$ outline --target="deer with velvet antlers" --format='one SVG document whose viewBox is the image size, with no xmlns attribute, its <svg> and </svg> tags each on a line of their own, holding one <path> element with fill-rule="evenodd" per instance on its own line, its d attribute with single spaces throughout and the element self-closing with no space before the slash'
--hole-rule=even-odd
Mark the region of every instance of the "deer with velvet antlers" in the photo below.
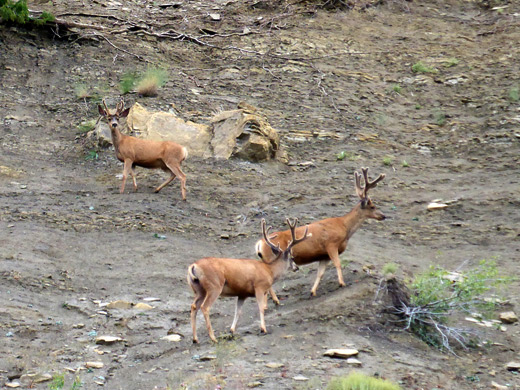
<svg viewBox="0 0 520 390">
<path fill-rule="evenodd" d="M 311 236 L 306 228 L 301 238 L 296 238 L 295 228 L 296 230 L 297 218 L 293 223 L 288 219 L 290 239 L 286 243 L 286 247 L 283 251 L 279 245 L 274 244 L 268 239 L 270 227 L 266 229 L 266 221 L 262 219 L 262 231 L 265 242 L 270 248 L 273 255 L 270 260 L 239 259 L 229 258 L 216 258 L 212 257 L 202 258 L 189 266 L 187 278 L 188 282 L 195 294 L 195 298 L 191 306 L 191 323 L 194 343 L 198 342 L 196 327 L 196 318 L 199 308 L 203 313 L 209 335 L 212 341 L 217 342 L 210 322 L 209 313 L 211 307 L 219 296 L 237 297 L 234 319 L 230 331 L 234 334 L 244 301 L 249 297 L 256 297 L 260 315 L 260 328 L 262 332 L 267 333 L 264 317 L 264 312 L 267 307 L 267 293 L 275 281 L 280 278 L 292 265 L 294 271 L 298 269 L 292 261 L 291 254 L 291 249 Z"/>
<path fill-rule="evenodd" d="M 368 168 L 361 168 L 365 184 L 363 188 L 361 184 L 361 175 L 355 171 L 355 188 L 360 201 L 350 212 L 340 217 L 325 219 L 308 225 L 309 236 L 313 235 L 303 243 L 292 249 L 293 260 L 298 266 L 318 262 L 318 273 L 310 294 L 314 297 L 329 260 L 332 261 L 336 269 L 340 286 L 345 286 L 339 255 L 346 250 L 348 241 L 364 221 L 371 218 L 380 221 L 385 219 L 385 215 L 377 209 L 372 201 L 368 196 L 368 191 L 376 186 L 386 175 L 382 174 L 372 182 L 368 180 Z M 276 254 L 271 250 L 272 245 L 264 238 L 256 243 L 256 254 L 265 261 L 269 261 Z M 279 245 L 282 250 L 287 247 L 294 233 L 289 231 L 281 231 L 273 234 L 269 239 L 275 244 Z M 279 305 L 279 301 L 273 289 L 269 290 L 274 302 Z"/>
<path fill-rule="evenodd" d="M 103 106 L 98 105 L 99 114 L 106 119 L 110 127 L 112 140 L 116 153 L 117 158 L 124 163 L 123 175 L 120 193 L 124 193 L 127 176 L 130 172 L 133 180 L 134 190 L 137 191 L 137 186 L 134 168 L 138 166 L 151 169 L 161 169 L 171 175 L 167 180 L 155 189 L 156 193 L 171 182 L 177 176 L 181 183 L 181 189 L 182 199 L 186 201 L 186 176 L 181 169 L 181 163 L 187 158 L 188 153 L 186 148 L 172 141 L 160 141 L 146 140 L 122 134 L 120 130 L 119 119 L 127 117 L 129 113 L 130 108 L 124 109 L 124 102 L 122 98 L 116 108 L 115 112 L 111 113 L 103 99 Z"/>
</svg>

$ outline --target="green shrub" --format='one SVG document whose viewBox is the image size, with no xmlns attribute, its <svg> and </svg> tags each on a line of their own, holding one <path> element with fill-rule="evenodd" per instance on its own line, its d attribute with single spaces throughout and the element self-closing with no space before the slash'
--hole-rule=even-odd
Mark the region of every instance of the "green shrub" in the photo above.
<svg viewBox="0 0 520 390">
<path fill-rule="evenodd" d="M 26 0 L 20 0 L 16 2 L 12 0 L 0 0 L 0 19 L 5 22 L 10 22 L 19 24 L 34 23 L 39 25 L 44 24 L 47 22 L 55 20 L 54 15 L 44 11 L 38 18 L 34 18 L 30 16 L 29 11 Z"/>
<path fill-rule="evenodd" d="M 93 120 L 90 120 L 82 122 L 78 125 L 77 126 L 78 131 L 81 133 L 85 133 L 90 131 L 94 129 L 97 123 L 97 120 L 95 119 L 91 119 Z"/>
<path fill-rule="evenodd" d="M 520 90 L 518 86 L 514 86 L 516 87 L 512 87 L 509 91 L 509 99 L 514 102 L 518 102 L 520 99 Z"/>
<path fill-rule="evenodd" d="M 130 73 L 125 73 L 122 77 L 119 86 L 120 86 L 120 90 L 122 94 L 126 94 L 131 92 L 134 90 L 136 82 L 136 74 L 134 73 L 128 72 Z"/>
<path fill-rule="evenodd" d="M 326 388 L 328 390 L 400 390 L 400 386 L 387 380 L 371 377 L 358 372 L 353 372 L 345 377 L 337 377 L 332 379 L 328 384 Z"/>
<path fill-rule="evenodd" d="M 456 66 L 459 62 L 459 60 L 455 58 L 449 58 L 444 64 L 445 67 L 451 67 Z"/>
<path fill-rule="evenodd" d="M 164 85 L 167 82 L 168 74 L 166 70 L 158 68 L 149 68 L 142 76 L 137 83 L 136 89 L 139 94 L 143 96 L 153 97 L 158 95 L 158 89 Z"/>
<path fill-rule="evenodd" d="M 392 263 L 387 263 L 383 265 L 382 272 L 384 275 L 393 274 L 397 271 L 399 267 L 398 266 L 396 263 L 390 262 Z"/>
<path fill-rule="evenodd" d="M 65 382 L 65 379 L 63 374 L 55 374 L 52 379 L 51 383 L 49 385 L 49 390 L 62 390 L 64 386 Z"/>
<path fill-rule="evenodd" d="M 424 64 L 420 61 L 419 61 L 412 66 L 412 71 L 415 73 L 436 73 L 437 71 L 436 69 L 429 67 Z"/>
<path fill-rule="evenodd" d="M 450 317 L 457 313 L 479 312 L 486 316 L 490 315 L 497 304 L 496 300 L 485 299 L 485 293 L 495 292 L 500 288 L 510 283 L 512 278 L 499 275 L 497 264 L 493 261 L 482 260 L 476 267 L 463 272 L 450 272 L 441 267 L 432 267 L 427 271 L 416 276 L 409 286 L 411 292 L 409 306 L 401 309 L 401 314 L 406 313 L 403 320 L 407 325 L 405 329 L 409 329 L 429 344 L 443 350 L 445 349 L 452 352 L 451 342 L 455 341 L 463 347 L 467 347 L 468 341 L 466 337 L 468 333 L 466 330 L 454 328 L 449 323 Z"/>
</svg>

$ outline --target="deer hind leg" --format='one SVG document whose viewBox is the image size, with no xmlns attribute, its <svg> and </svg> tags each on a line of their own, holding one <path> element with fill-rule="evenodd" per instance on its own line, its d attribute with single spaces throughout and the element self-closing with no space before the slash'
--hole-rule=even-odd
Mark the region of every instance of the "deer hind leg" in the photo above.
<svg viewBox="0 0 520 390">
<path fill-rule="evenodd" d="M 271 287 L 268 291 L 269 295 L 270 294 L 273 301 L 276 305 L 280 305 L 280 302 L 273 288 Z"/>
<path fill-rule="evenodd" d="M 192 330 L 193 334 L 193 343 L 198 343 L 198 340 L 196 328 L 196 319 L 197 313 L 201 306 L 204 300 L 204 296 L 202 295 L 197 295 L 194 300 L 191 306 L 191 314 L 190 312 Z"/>
<path fill-rule="evenodd" d="M 186 176 L 179 166 L 172 164 L 168 163 L 167 165 L 174 175 L 175 175 L 179 178 L 181 185 L 181 190 L 182 198 L 185 202 L 186 198 Z"/>
<path fill-rule="evenodd" d="M 230 331 L 232 332 L 230 333 L 235 333 L 236 328 L 238 320 L 241 314 L 243 303 L 245 302 L 246 298 L 237 297 L 237 299 L 235 311 L 235 315 Z"/>
<path fill-rule="evenodd" d="M 201 310 L 204 316 L 206 323 L 206 325 L 210 339 L 216 343 L 219 343 L 215 336 L 212 327 L 209 315 L 210 308 L 219 296 L 222 290 L 218 290 L 216 291 L 208 291 L 204 300 L 201 306 Z"/>
<path fill-rule="evenodd" d="M 311 290 L 311 294 L 312 296 L 316 296 L 316 292 L 319 284 L 322 278 L 326 268 L 329 260 L 321 260 L 323 261 L 319 261 L 318 268 L 317 276 L 314 284 Z"/>
<path fill-rule="evenodd" d="M 344 288 L 345 284 L 343 278 L 341 266 L 341 263 L 337 249 L 332 249 L 328 251 L 329 256 L 333 263 L 337 271 L 339 285 Z"/>
<path fill-rule="evenodd" d="M 132 167 L 133 162 L 130 160 L 128 159 L 124 161 L 123 177 L 120 189 L 120 193 L 123 194 L 125 189 L 126 181 L 129 172 L 132 172 Z M 132 173 L 132 177 L 133 175 L 133 173 Z"/>
<path fill-rule="evenodd" d="M 267 305 L 267 291 L 256 290 L 255 295 L 259 309 L 260 319 L 260 326 L 261 330 L 263 333 L 267 333 L 265 321 L 264 316 L 264 312 Z"/>
</svg>

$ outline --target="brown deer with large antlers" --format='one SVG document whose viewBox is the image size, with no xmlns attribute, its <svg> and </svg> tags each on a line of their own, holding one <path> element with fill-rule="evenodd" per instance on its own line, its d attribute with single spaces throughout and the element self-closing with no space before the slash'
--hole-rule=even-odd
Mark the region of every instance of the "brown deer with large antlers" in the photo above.
<svg viewBox="0 0 520 390">
<path fill-rule="evenodd" d="M 386 175 L 382 174 L 371 183 L 368 178 L 368 168 L 362 168 L 365 186 L 361 188 L 361 175 L 355 172 L 355 188 L 360 201 L 350 212 L 341 217 L 325 219 L 308 225 L 311 238 L 292 250 L 293 261 L 298 265 L 304 265 L 319 261 L 316 280 L 310 292 L 314 297 L 329 260 L 332 261 L 336 269 L 340 286 L 345 286 L 342 273 L 339 255 L 346 249 L 348 241 L 366 219 L 372 218 L 380 221 L 385 219 L 385 215 L 377 209 L 367 194 L 370 189 L 375 187 Z M 271 245 L 264 239 L 258 241 L 256 245 L 256 254 L 265 261 L 275 256 L 271 249 Z M 293 233 L 288 231 L 273 233 L 269 240 L 279 245 L 282 250 L 287 247 Z M 273 289 L 269 290 L 275 304 L 280 303 Z"/>
<path fill-rule="evenodd" d="M 202 258 L 189 266 L 187 279 L 196 296 L 191 306 L 191 323 L 194 343 L 198 342 L 196 327 L 196 316 L 199 309 L 203 312 L 209 336 L 213 342 L 217 342 L 210 322 L 209 313 L 211 307 L 219 296 L 237 297 L 234 319 L 230 330 L 234 334 L 244 301 L 249 297 L 256 297 L 260 315 L 260 328 L 262 332 L 267 333 L 264 317 L 264 312 L 267 307 L 267 292 L 275 281 L 279 278 L 292 266 L 294 271 L 298 269 L 291 260 L 291 249 L 297 244 L 309 237 L 307 227 L 301 238 L 297 239 L 295 233 L 297 218 L 293 223 L 287 218 L 291 237 L 286 246 L 285 250 L 281 250 L 279 246 L 272 243 L 268 238 L 270 227 L 266 229 L 266 223 L 263 218 L 261 223 L 264 240 L 270 247 L 274 257 L 270 261 L 264 260 L 260 261 L 251 259 L 217 258 L 212 257 Z"/>
<path fill-rule="evenodd" d="M 120 193 L 124 193 L 127 176 L 129 172 L 133 180 L 134 190 L 137 191 L 137 186 L 134 168 L 136 166 L 152 169 L 160 169 L 171 174 L 167 180 L 155 189 L 156 193 L 171 182 L 177 176 L 181 183 L 181 189 L 182 199 L 186 201 L 186 176 L 181 169 L 181 164 L 187 157 L 188 153 L 186 148 L 172 141 L 160 141 L 146 140 L 122 134 L 119 128 L 119 119 L 127 117 L 130 108 L 124 109 L 124 101 L 121 99 L 116 108 L 115 113 L 111 113 L 103 99 L 104 108 L 100 105 L 98 105 L 99 114 L 104 117 L 107 121 L 111 130 L 112 141 L 115 149 L 117 158 L 124 163 L 123 175 Z"/>
</svg>

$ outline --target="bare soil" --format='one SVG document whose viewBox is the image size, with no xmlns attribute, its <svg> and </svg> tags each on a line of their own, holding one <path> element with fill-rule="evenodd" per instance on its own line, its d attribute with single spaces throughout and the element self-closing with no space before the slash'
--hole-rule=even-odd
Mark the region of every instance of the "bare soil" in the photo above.
<svg viewBox="0 0 520 390">
<path fill-rule="evenodd" d="M 63 20 L 100 26 L 105 29 L 75 28 L 76 34 L 3 24 L 0 30 L 0 198 L 0 385 L 23 378 L 23 387 L 49 389 L 49 382 L 32 383 L 26 373 L 64 374 L 68 390 L 77 375 L 87 389 L 156 389 L 239 389 L 257 386 L 267 389 L 324 389 L 330 378 L 356 369 L 398 382 L 406 389 L 492 389 L 494 383 L 520 388 L 520 377 L 504 368 L 507 362 L 520 360 L 519 325 L 507 325 L 506 331 L 478 327 L 486 347 L 457 350 L 458 356 L 439 353 L 382 316 L 374 301 L 383 265 L 395 261 L 408 278 L 432 265 L 468 269 L 483 259 L 495 259 L 502 273 L 518 276 L 520 251 L 520 109 L 518 98 L 520 59 L 520 3 L 446 0 L 404 2 L 391 0 L 369 8 L 322 9 L 315 2 L 231 1 L 167 3 L 134 1 L 120 2 L 53 1 L 53 5 L 33 3 L 29 8 L 46 9 Z M 118 194 L 122 168 L 111 149 L 101 149 L 77 129 L 78 123 L 97 118 L 96 98 L 77 100 L 75 90 L 81 83 L 113 105 L 119 98 L 119 81 L 126 72 L 141 71 L 152 65 L 167 67 L 170 77 L 155 99 L 126 94 L 127 107 L 136 101 L 151 109 L 176 109 L 186 120 L 203 121 L 219 110 L 233 109 L 241 100 L 258 108 L 279 132 L 290 163 L 204 160 L 190 157 L 183 166 L 187 175 L 188 201 L 182 203 L 178 181 L 154 195 L 153 188 L 163 180 L 159 172 L 138 171 L 139 191 Z M 199 317 L 199 345 L 192 345 L 189 313 L 192 295 L 186 282 L 187 265 L 204 256 L 253 257 L 262 216 L 278 230 L 288 215 L 306 223 L 348 212 L 356 203 L 352 174 L 362 166 L 369 166 L 371 175 L 386 173 L 385 181 L 372 192 L 372 199 L 389 218 L 365 223 L 352 239 L 342 257 L 347 288 L 339 288 L 335 271 L 329 266 L 315 298 L 308 297 L 317 266 L 304 267 L 276 284 L 283 305 L 268 304 L 268 335 L 259 335 L 257 302 L 247 300 L 235 339 L 226 338 L 234 313 L 234 299 L 219 299 L 212 309 L 212 323 L 222 342 L 212 345 Z M 322 356 L 326 348 L 357 347 L 362 367 L 355 368 L 343 361 Z M 151 296 L 153 309 L 108 309 L 102 304 L 119 300 L 138 303 Z M 518 280 L 509 287 L 507 310 L 518 310 Z M 95 335 L 119 336 L 124 340 L 108 345 L 95 345 Z M 428 212 L 425 207 L 433 200 L 452 201 L 446 209 Z M 419 61 L 436 70 L 432 73 L 414 73 L 411 67 Z M 171 332 L 183 336 L 179 343 L 160 339 Z M 85 369 L 85 362 L 102 362 L 104 367 Z M 215 35 L 201 38 L 203 28 Z"/>
</svg>

